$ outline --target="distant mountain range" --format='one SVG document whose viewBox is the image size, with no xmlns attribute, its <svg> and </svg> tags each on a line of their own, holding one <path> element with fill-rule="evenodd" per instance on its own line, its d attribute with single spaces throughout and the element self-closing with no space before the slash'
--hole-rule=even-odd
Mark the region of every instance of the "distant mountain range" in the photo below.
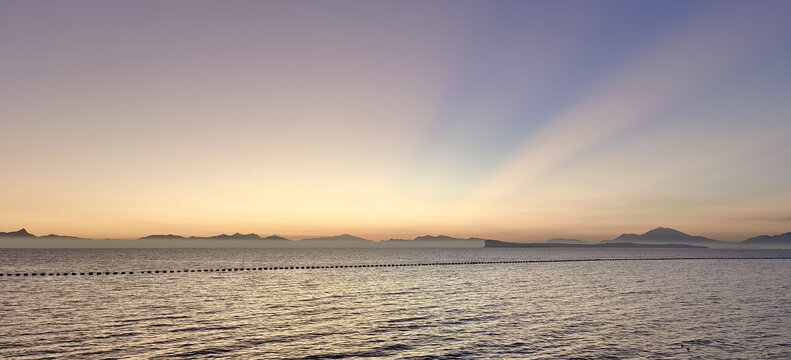
<svg viewBox="0 0 791 360">
<path fill-rule="evenodd" d="M 391 248 L 414 247 L 475 247 L 480 248 L 484 246 L 483 239 L 470 238 L 465 240 L 443 235 L 435 236 L 426 235 L 410 240 L 393 239 L 377 242 L 348 234 L 333 236 L 310 238 L 299 240 L 292 240 L 276 235 L 262 237 L 254 233 L 246 234 L 236 233 L 232 235 L 223 234 L 203 237 L 195 236 L 186 237 L 181 235 L 171 234 L 157 234 L 149 235 L 133 240 L 109 239 L 99 240 L 50 234 L 39 238 L 23 229 L 13 232 L 0 232 L 0 248 L 89 248 L 98 247 L 121 248 L 156 248 L 160 247 L 175 248 L 181 247 L 190 248 L 221 248 L 225 247 L 234 248 L 369 248 L 380 247 Z"/>
<path fill-rule="evenodd" d="M 670 228 L 659 227 L 640 235 L 631 233 L 623 234 L 612 240 L 605 242 L 625 242 L 645 244 L 657 244 L 676 243 L 710 246 L 725 245 L 729 243 L 700 236 L 693 236 Z"/>
<path fill-rule="evenodd" d="M 747 244 L 766 245 L 779 245 L 783 244 L 786 245 L 791 244 L 791 232 L 782 234 L 770 236 L 771 235 L 762 235 L 745 240 L 743 243 Z"/>
<path fill-rule="evenodd" d="M 12 232 L 0 232 L 0 248 L 51 247 L 240 247 L 348 248 L 390 248 L 413 247 L 423 248 L 438 247 L 468 247 L 472 248 L 489 247 L 708 247 L 725 248 L 729 247 L 750 248 L 791 248 L 791 232 L 778 235 L 762 235 L 739 242 L 727 242 L 688 234 L 669 228 L 659 227 L 642 234 L 625 233 L 613 239 L 596 242 L 588 242 L 577 239 L 555 238 L 540 243 L 518 242 L 509 242 L 471 237 L 466 239 L 442 235 L 435 236 L 429 235 L 419 236 L 411 240 L 405 239 L 392 239 L 378 242 L 347 234 L 334 236 L 310 238 L 295 241 L 276 235 L 262 237 L 254 233 L 245 234 L 237 233 L 230 235 L 225 234 L 203 237 L 175 235 L 171 234 L 145 236 L 135 240 L 118 240 L 114 239 L 98 240 L 51 234 L 44 236 L 36 236 L 28 232 L 25 228 Z"/>
<path fill-rule="evenodd" d="M 485 247 L 500 247 L 539 248 L 556 248 L 560 247 L 567 248 L 706 248 L 708 247 L 696 245 L 673 243 L 654 244 L 623 242 L 582 243 L 566 243 L 558 242 L 552 243 L 548 242 L 538 243 L 523 243 L 507 242 L 495 240 L 485 240 Z"/>
<path fill-rule="evenodd" d="M 643 234 L 625 233 L 613 239 L 599 242 L 586 242 L 575 239 L 553 238 L 544 243 L 523 243 L 487 242 L 486 247 L 547 247 L 551 245 L 559 247 L 686 247 L 739 248 L 791 248 L 791 233 L 773 236 L 765 235 L 752 238 L 739 242 L 729 242 L 691 235 L 670 228 L 658 227 Z"/>
<path fill-rule="evenodd" d="M 236 233 L 232 235 L 223 234 L 206 237 L 195 237 L 197 236 L 186 237 L 179 235 L 170 234 L 164 235 L 150 235 L 140 238 L 141 240 L 146 239 L 204 239 L 230 239 L 263 240 L 284 240 L 288 241 L 288 239 L 281 237 L 277 235 L 273 235 L 263 238 L 258 235 L 253 233 L 245 234 Z"/>
</svg>

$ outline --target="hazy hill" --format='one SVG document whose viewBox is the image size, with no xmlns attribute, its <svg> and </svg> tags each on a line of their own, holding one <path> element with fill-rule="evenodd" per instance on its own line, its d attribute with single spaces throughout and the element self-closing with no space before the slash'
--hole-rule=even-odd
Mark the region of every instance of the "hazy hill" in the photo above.
<svg viewBox="0 0 791 360">
<path fill-rule="evenodd" d="M 23 228 L 14 232 L 0 232 L 0 248 L 87 248 L 96 247 L 93 245 L 99 243 L 95 240 L 85 239 L 72 236 L 66 236 L 54 234 L 50 234 L 45 236 L 36 236 L 28 232 Z"/>
<path fill-rule="evenodd" d="M 67 239 L 79 239 L 86 240 L 86 239 L 73 236 L 61 235 L 53 234 L 49 234 L 44 236 L 40 236 L 37 238 L 48 238 Z"/>
<path fill-rule="evenodd" d="M 236 234 L 231 235 L 223 234 L 207 237 L 207 239 L 235 239 L 260 240 L 261 238 L 260 236 L 254 233 L 246 234 L 234 233 Z M 195 238 L 199 238 L 197 237 L 192 237 Z"/>
<path fill-rule="evenodd" d="M 139 238 L 140 240 L 151 239 L 185 239 L 185 237 L 180 235 L 169 234 L 165 235 L 155 234 L 154 235 L 150 235 Z"/>
<path fill-rule="evenodd" d="M 435 236 L 429 235 L 425 235 L 423 236 L 419 236 L 414 239 L 414 241 L 451 241 L 464 240 L 464 239 L 452 237 L 444 235 L 439 235 Z"/>
<path fill-rule="evenodd" d="M 332 248 L 355 247 L 357 248 L 362 247 L 372 247 L 376 246 L 376 243 L 370 240 L 348 234 L 342 234 L 340 235 L 324 237 L 310 238 L 296 241 L 296 245 L 300 247 L 323 248 Z"/>
<path fill-rule="evenodd" d="M 425 235 L 423 236 L 419 236 L 412 240 L 400 239 L 392 239 L 378 243 L 381 247 L 396 248 L 410 247 L 429 248 L 479 248 L 484 246 L 484 239 L 476 238 L 469 238 L 465 239 L 452 237 L 444 235 L 433 236 L 431 235 Z"/>
<path fill-rule="evenodd" d="M 507 248 L 706 248 L 706 246 L 698 245 L 671 243 L 641 243 L 619 242 L 589 243 L 551 243 L 547 242 L 539 243 L 525 243 L 507 242 L 495 240 L 485 240 L 485 247 L 490 248 L 498 248 L 502 247 Z"/>
<path fill-rule="evenodd" d="M 775 245 L 785 247 L 791 246 L 791 232 L 778 235 L 762 235 L 754 237 L 748 239 L 743 241 L 742 244 L 749 245 Z"/>
<path fill-rule="evenodd" d="M 640 235 L 631 233 L 623 234 L 614 239 L 606 242 L 622 242 L 644 244 L 667 244 L 671 243 L 678 244 L 683 244 L 700 245 L 718 247 L 733 245 L 722 241 L 711 239 L 705 237 L 689 235 L 679 231 L 669 228 L 659 227 Z"/>
</svg>

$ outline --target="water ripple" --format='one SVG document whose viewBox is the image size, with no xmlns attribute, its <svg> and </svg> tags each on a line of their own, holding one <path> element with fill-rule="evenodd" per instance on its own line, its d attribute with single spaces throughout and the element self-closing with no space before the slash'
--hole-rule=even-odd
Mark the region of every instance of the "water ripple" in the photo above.
<svg viewBox="0 0 791 360">
<path fill-rule="evenodd" d="M 318 266 L 372 264 L 392 262 L 420 263 L 499 262 L 472 266 L 357 267 L 208 273 L 165 273 L 137 276 L 16 277 L 0 279 L 0 358 L 42 359 L 49 358 L 258 358 L 311 359 L 368 357 L 410 359 L 485 358 L 578 358 L 583 359 L 688 358 L 791 359 L 791 297 L 787 278 L 791 278 L 791 260 L 624 261 L 561 261 L 526 264 L 501 262 L 610 258 L 728 257 L 786 256 L 790 253 L 751 253 L 705 250 L 628 250 L 586 251 L 536 249 L 396 250 L 337 250 L 327 249 L 239 251 L 235 249 L 188 250 L 171 249 L 158 252 L 130 250 L 28 252 L 0 251 L 0 272 L 81 269 L 199 269 L 253 269 L 253 264 Z"/>
</svg>

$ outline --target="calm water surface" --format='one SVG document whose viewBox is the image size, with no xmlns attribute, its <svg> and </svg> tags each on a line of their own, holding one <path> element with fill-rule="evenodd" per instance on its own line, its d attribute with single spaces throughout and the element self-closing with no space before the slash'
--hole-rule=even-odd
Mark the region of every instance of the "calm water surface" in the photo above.
<svg viewBox="0 0 791 360">
<path fill-rule="evenodd" d="M 225 272 L 52 277 L 0 277 L 0 358 L 294 358 L 558 358 L 791 359 L 791 259 L 697 260 L 569 262 L 365 268 L 339 268 Z M 761 251 L 689 249 L 187 249 L 16 250 L 0 249 L 0 273 L 47 272 L 125 271 L 283 266 L 310 266 L 482 261 L 675 257 L 790 257 L 791 251 Z"/>
</svg>

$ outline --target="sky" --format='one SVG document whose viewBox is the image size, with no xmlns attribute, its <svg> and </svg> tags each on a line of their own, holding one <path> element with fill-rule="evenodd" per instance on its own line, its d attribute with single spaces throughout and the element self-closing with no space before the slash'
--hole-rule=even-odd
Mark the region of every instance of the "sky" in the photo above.
<svg viewBox="0 0 791 360">
<path fill-rule="evenodd" d="M 598 240 L 662 226 L 726 241 L 791 231 L 791 19 L 791 1 L 338 1 L 0 1 L 0 232 L 25 228 L 38 235 L 53 233 L 99 238 L 133 238 L 149 234 L 208 235 L 239 232 L 294 238 L 349 233 L 375 240 L 433 234 L 533 242 L 558 237 Z"/>
</svg>

